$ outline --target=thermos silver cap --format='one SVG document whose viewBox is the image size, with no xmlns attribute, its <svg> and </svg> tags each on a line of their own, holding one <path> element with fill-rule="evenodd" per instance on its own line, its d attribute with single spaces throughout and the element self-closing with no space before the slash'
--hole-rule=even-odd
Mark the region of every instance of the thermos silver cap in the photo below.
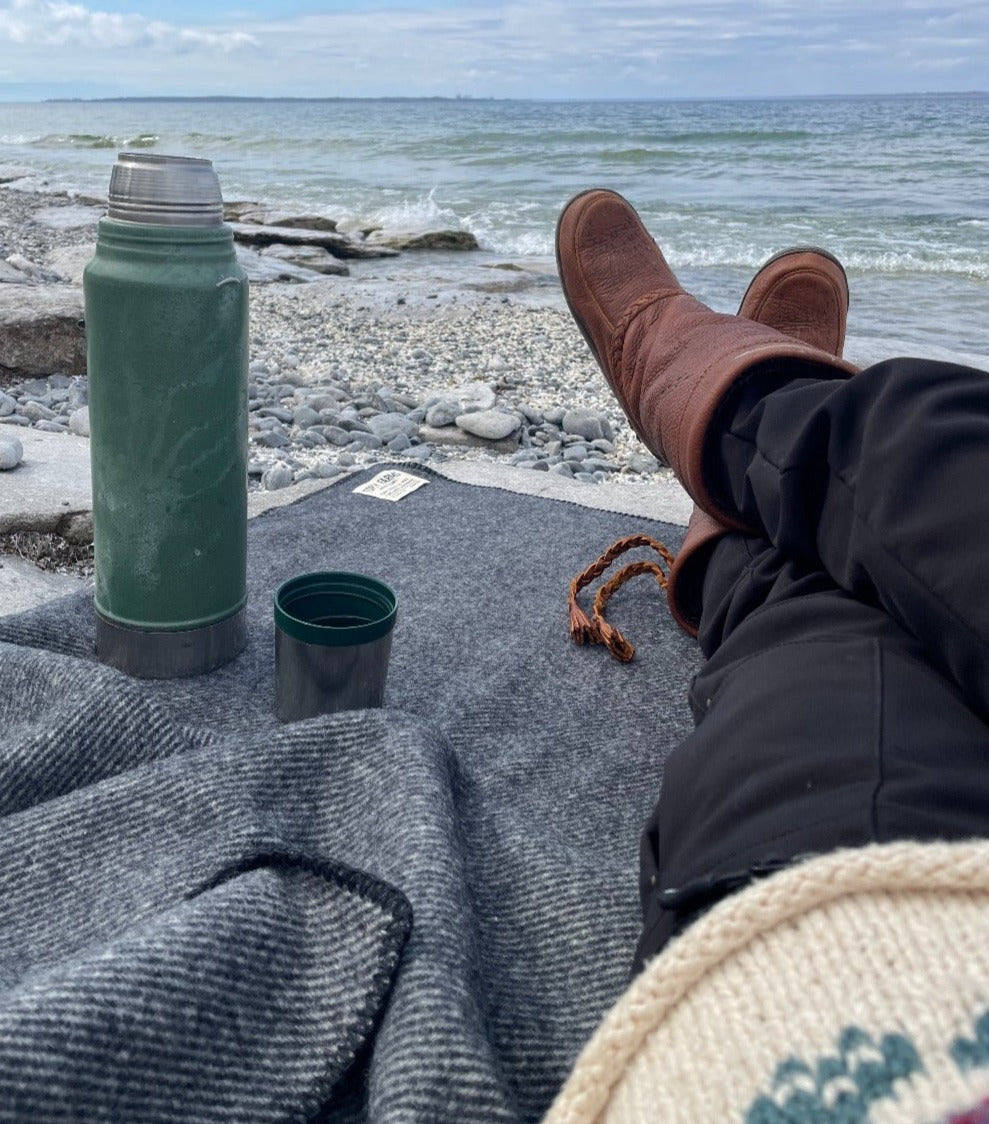
<svg viewBox="0 0 989 1124">
<path fill-rule="evenodd" d="M 219 180 L 210 160 L 204 159 L 143 153 L 121 152 L 111 173 L 107 216 L 112 219 L 155 225 L 219 226 L 223 220 L 223 206 Z"/>
</svg>

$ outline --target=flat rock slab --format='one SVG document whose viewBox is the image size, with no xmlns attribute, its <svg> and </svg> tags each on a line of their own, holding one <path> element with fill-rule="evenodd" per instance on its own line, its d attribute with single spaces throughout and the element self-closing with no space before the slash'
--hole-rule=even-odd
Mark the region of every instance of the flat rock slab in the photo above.
<svg viewBox="0 0 989 1124">
<path fill-rule="evenodd" d="M 331 231 L 270 226 L 234 222 L 229 224 L 237 241 L 243 244 L 255 246 L 266 246 L 276 244 L 322 246 L 337 258 L 372 259 L 398 256 L 398 251 L 382 247 L 374 247 L 342 234 Z"/>
<path fill-rule="evenodd" d="M 90 466 L 90 441 L 68 434 L 52 434 L 26 427 L 10 427 L 23 446 L 23 458 L 18 467 L 3 473 L 0 479 L 0 533 L 31 530 L 65 532 L 74 515 L 92 510 L 92 496 Z M 6 427 L 0 426 L 1 436 Z"/>
<path fill-rule="evenodd" d="M 309 269 L 274 256 L 264 255 L 243 245 L 236 245 L 235 250 L 238 261 L 247 274 L 249 280 L 252 284 L 259 285 L 281 282 L 302 283 L 320 282 L 328 279 L 328 275 L 317 270 Z M 343 267 L 346 275 L 349 271 Z"/>
<path fill-rule="evenodd" d="M 86 373 L 86 348 L 83 293 L 81 287 L 69 285 L 0 285 L 0 387 L 5 379 L 56 374 L 79 375 Z"/>
</svg>

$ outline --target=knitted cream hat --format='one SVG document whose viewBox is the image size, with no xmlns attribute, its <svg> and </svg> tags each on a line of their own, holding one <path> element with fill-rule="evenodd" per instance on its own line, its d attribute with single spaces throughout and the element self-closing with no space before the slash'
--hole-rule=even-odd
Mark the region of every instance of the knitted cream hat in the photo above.
<svg viewBox="0 0 989 1124">
<path fill-rule="evenodd" d="M 544 1124 L 664 1124 L 738 1121 L 747 1124 L 921 1124 L 989 1122 L 989 840 L 955 844 L 899 843 L 841 851 L 798 864 L 722 901 L 650 962 L 619 1000 L 585 1048 Z"/>
</svg>

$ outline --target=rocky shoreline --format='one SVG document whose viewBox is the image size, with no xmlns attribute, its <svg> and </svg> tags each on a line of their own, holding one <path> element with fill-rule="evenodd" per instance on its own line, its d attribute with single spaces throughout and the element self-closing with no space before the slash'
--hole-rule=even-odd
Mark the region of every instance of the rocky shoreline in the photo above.
<svg viewBox="0 0 989 1124">
<path fill-rule="evenodd" d="M 317 216 L 275 215 L 254 203 L 229 207 L 240 258 L 252 279 L 249 395 L 250 487 L 274 490 L 310 478 L 330 478 L 351 468 L 384 460 L 435 464 L 451 458 L 489 457 L 592 484 L 606 480 L 641 481 L 661 469 L 633 435 L 555 289 L 547 300 L 550 277 L 527 264 L 482 260 L 459 232 L 341 231 Z M 92 253 L 102 201 L 20 191 L 16 178 L 0 167 L 0 445 L 14 445 L 18 426 L 88 436 L 87 385 L 80 285 L 82 268 Z"/>
</svg>

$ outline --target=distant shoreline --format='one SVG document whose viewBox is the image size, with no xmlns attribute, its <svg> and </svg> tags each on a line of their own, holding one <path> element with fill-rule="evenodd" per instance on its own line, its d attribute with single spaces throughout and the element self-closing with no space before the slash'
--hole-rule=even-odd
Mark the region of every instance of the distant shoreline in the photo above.
<svg viewBox="0 0 989 1124">
<path fill-rule="evenodd" d="M 457 103 L 525 103 L 588 104 L 598 102 L 605 104 L 689 103 L 710 102 L 785 102 L 800 101 L 907 100 L 917 98 L 933 98 L 951 100 L 989 97 L 989 89 L 964 91 L 904 91 L 885 93 L 853 93 L 759 96 L 684 97 L 674 96 L 651 98 L 575 98 L 505 97 L 462 95 L 446 95 L 314 96 L 206 95 L 139 95 L 96 97 L 55 97 L 42 99 L 32 104 L 196 103 L 395 103 L 418 102 Z"/>
<path fill-rule="evenodd" d="M 306 97 L 294 96 L 269 97 L 252 95 L 135 95 L 94 98 L 73 97 L 49 98 L 38 104 L 117 103 L 147 103 L 194 102 L 217 103 L 266 102 L 278 103 L 297 102 L 416 102 L 424 101 L 437 102 L 486 102 L 520 100 L 527 99 L 500 99 L 492 97 L 476 97 L 467 95 L 447 96 L 403 96 L 359 97 L 337 96 Z"/>
</svg>

